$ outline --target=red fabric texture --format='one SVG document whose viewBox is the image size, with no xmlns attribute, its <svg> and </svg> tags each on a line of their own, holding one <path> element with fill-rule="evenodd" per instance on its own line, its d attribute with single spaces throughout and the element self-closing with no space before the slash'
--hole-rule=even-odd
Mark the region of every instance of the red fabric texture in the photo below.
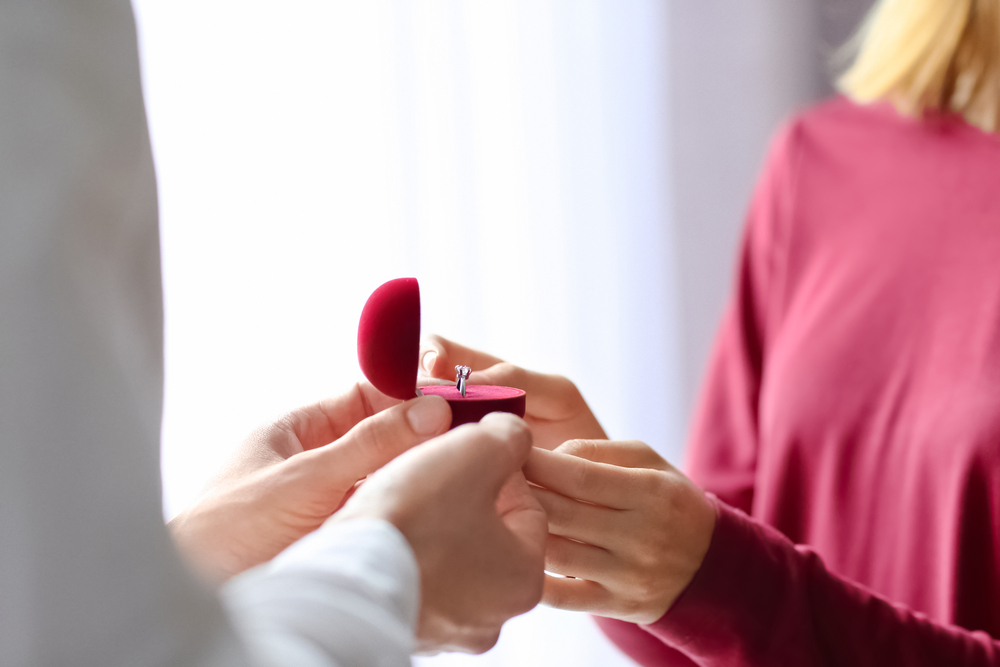
<svg viewBox="0 0 1000 667">
<path fill-rule="evenodd" d="M 522 390 L 503 386 L 481 385 L 468 385 L 464 399 L 455 386 L 443 385 L 433 385 L 420 388 L 424 394 L 441 396 L 447 400 L 452 410 L 452 423 L 450 429 L 466 423 L 475 423 L 491 412 L 508 412 L 523 418 L 526 408 L 526 393 Z"/>
<path fill-rule="evenodd" d="M 764 525 L 717 500 L 718 525 L 708 557 L 692 583 L 662 620 L 642 629 L 702 665 L 850 665 L 860 667 L 955 665 L 996 665 L 1000 659 L 1000 647 L 985 632 L 969 632 L 944 624 L 935 624 L 926 617 L 902 605 L 894 605 L 878 597 L 864 586 L 847 582 L 829 574 L 820 558 L 810 548 L 794 545 L 775 529 Z"/>
<path fill-rule="evenodd" d="M 602 620 L 601 625 L 622 648 L 647 647 L 637 659 L 648 665 L 1000 665 L 996 637 L 1000 637 L 1000 140 L 952 118 L 918 121 L 901 117 L 887 105 L 861 107 L 839 98 L 808 111 L 787 125 L 774 141 L 751 204 L 733 297 L 720 329 L 693 424 L 688 466 L 692 479 L 720 498 L 719 521 L 703 568 L 672 609 L 650 627 Z M 647 648 L 650 635 L 675 652 L 657 655 Z"/>
<path fill-rule="evenodd" d="M 398 278 L 385 283 L 374 291 L 364 306 L 358 327 L 358 354 L 360 367 L 373 386 L 384 394 L 400 400 L 407 400 L 415 397 L 419 360 L 420 322 L 420 296 L 418 283 L 415 278 Z"/>
</svg>

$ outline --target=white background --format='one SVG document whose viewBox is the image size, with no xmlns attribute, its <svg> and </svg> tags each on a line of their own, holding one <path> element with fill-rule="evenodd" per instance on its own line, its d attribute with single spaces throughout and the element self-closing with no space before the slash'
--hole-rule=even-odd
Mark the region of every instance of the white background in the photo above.
<svg viewBox="0 0 1000 667">
<path fill-rule="evenodd" d="M 576 381 L 612 437 L 644 439 L 676 461 L 682 432 L 669 211 L 666 4 L 660 0 L 343 0 L 264 2 L 209 0 L 134 0 L 139 21 L 147 105 L 159 182 L 166 313 L 166 391 L 163 436 L 164 512 L 169 517 L 190 501 L 227 452 L 255 426 L 290 408 L 337 393 L 359 377 L 355 347 L 357 319 L 367 295 L 385 279 L 411 275 L 421 280 L 424 333 L 437 332 L 528 367 L 566 375 Z M 586 616 L 539 609 L 508 624 L 497 648 L 482 657 L 447 656 L 427 664 L 628 665 Z"/>
</svg>

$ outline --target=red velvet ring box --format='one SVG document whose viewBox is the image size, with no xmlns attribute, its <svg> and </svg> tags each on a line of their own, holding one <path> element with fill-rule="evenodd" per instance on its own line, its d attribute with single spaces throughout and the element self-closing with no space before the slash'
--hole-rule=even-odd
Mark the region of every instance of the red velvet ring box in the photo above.
<svg viewBox="0 0 1000 667">
<path fill-rule="evenodd" d="M 399 278 L 383 284 L 372 293 L 363 308 L 358 331 L 358 355 L 362 371 L 375 388 L 388 396 L 402 400 L 408 400 L 418 395 L 417 380 L 419 361 L 420 315 L 420 298 L 418 282 L 415 278 Z M 468 385 L 463 398 L 456 386 L 432 385 L 420 388 L 424 395 L 439 395 L 447 400 L 452 410 L 452 428 L 467 423 L 477 422 L 490 412 L 508 412 L 524 417 L 527 394 L 521 389 L 488 385 Z"/>
</svg>

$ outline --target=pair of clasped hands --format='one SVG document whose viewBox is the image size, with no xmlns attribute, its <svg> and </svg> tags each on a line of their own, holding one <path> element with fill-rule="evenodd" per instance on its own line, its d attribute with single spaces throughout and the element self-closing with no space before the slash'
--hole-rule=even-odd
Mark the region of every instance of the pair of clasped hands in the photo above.
<svg viewBox="0 0 1000 667">
<path fill-rule="evenodd" d="M 180 550 L 210 579 L 219 582 L 270 559 L 324 522 L 371 518 L 389 521 L 404 535 L 413 550 L 421 572 L 421 605 L 417 630 L 417 650 L 424 653 L 446 650 L 482 652 L 496 644 L 502 623 L 539 603 L 646 624 L 661 618 L 694 575 L 707 552 L 716 512 L 700 490 L 644 443 L 609 440 L 575 385 L 564 377 L 531 372 L 436 336 L 421 344 L 421 372 L 427 381 L 448 379 L 457 363 L 474 368 L 470 383 L 512 386 L 528 392 L 525 419 L 499 413 L 449 432 L 450 409 L 442 398 L 430 395 L 400 403 L 362 382 L 348 393 L 293 412 L 250 435 L 199 499 L 169 524 Z"/>
</svg>

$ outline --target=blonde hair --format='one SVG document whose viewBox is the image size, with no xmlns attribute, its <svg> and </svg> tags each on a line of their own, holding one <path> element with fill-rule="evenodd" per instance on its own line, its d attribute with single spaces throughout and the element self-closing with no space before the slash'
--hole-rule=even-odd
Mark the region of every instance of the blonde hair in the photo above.
<svg viewBox="0 0 1000 667">
<path fill-rule="evenodd" d="M 848 47 L 857 53 L 854 62 L 838 81 L 840 90 L 856 101 L 864 103 L 888 99 L 903 113 L 917 117 L 936 112 L 960 114 L 969 123 L 989 132 L 1000 132 L 1000 0 L 881 0 L 871 11 L 857 34 Z"/>
</svg>

